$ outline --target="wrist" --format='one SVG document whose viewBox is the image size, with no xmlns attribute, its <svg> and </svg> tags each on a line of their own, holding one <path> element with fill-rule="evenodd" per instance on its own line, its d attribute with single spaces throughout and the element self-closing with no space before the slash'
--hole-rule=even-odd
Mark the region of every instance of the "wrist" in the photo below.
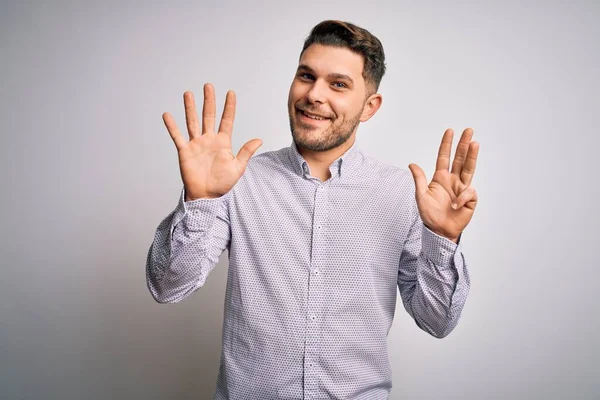
<svg viewBox="0 0 600 400">
<path fill-rule="evenodd" d="M 220 197 L 222 196 L 207 196 L 193 197 L 189 197 L 187 194 L 185 197 L 185 202 L 193 201 L 201 199 L 215 199 Z"/>
<path fill-rule="evenodd" d="M 449 240 L 457 244 L 459 240 L 460 236 L 460 234 L 457 236 L 450 235 L 447 233 L 441 232 L 437 230 L 435 230 L 424 224 L 425 227 L 432 232 L 439 236 Z"/>
<path fill-rule="evenodd" d="M 186 189 L 184 185 L 184 191 L 185 195 L 184 198 L 185 202 L 194 201 L 200 199 L 213 199 L 221 197 L 220 195 L 216 194 L 217 195 L 212 195 L 204 193 L 190 193 L 187 188 Z"/>
</svg>

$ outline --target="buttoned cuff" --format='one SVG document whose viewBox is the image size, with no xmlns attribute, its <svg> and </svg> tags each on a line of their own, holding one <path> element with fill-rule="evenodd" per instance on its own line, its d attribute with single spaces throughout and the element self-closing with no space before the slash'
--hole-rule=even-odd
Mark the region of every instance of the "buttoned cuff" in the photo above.
<svg viewBox="0 0 600 400">
<path fill-rule="evenodd" d="M 423 224 L 422 231 L 422 250 L 426 258 L 430 260 L 435 265 L 444 267 L 448 267 L 452 264 L 451 262 L 455 254 L 460 254 L 460 237 L 459 235 L 458 244 L 449 239 L 439 235 L 432 231 Z"/>
<path fill-rule="evenodd" d="M 183 187 L 175 213 L 174 219 L 173 228 L 181 222 L 188 230 L 195 231 L 203 231 L 208 230 L 214 221 L 217 213 L 229 196 L 229 192 L 221 197 L 209 199 L 198 199 L 185 202 L 185 189 Z"/>
</svg>

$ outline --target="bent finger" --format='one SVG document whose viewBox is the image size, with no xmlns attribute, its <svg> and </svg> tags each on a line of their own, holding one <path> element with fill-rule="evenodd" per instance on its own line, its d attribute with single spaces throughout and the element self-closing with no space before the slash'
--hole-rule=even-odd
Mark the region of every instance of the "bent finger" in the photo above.
<svg viewBox="0 0 600 400">
<path fill-rule="evenodd" d="M 470 208 L 474 209 L 474 206 L 477 201 L 477 193 L 474 187 L 470 186 L 463 190 L 457 198 L 455 202 L 456 206 L 455 209 L 459 209 L 464 206 L 468 203 L 471 203 L 469 207 Z"/>
</svg>

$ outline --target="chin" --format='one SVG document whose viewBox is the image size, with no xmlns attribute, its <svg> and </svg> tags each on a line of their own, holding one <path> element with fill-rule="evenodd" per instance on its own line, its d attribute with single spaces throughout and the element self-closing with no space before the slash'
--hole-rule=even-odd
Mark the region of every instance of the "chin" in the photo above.
<svg viewBox="0 0 600 400">
<path fill-rule="evenodd" d="M 303 135 L 299 135 L 296 133 L 292 133 L 294 141 L 298 148 L 302 148 L 310 151 L 321 152 L 330 150 L 340 146 L 347 141 L 349 137 L 336 137 L 335 139 L 327 137 L 328 140 L 318 140 L 322 138 L 320 136 L 312 140 Z"/>
</svg>

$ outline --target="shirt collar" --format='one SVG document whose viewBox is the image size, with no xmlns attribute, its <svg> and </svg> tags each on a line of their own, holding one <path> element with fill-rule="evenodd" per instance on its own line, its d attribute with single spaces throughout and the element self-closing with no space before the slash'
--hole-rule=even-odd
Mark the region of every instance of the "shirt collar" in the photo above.
<svg viewBox="0 0 600 400">
<path fill-rule="evenodd" d="M 357 146 L 357 142 L 356 139 L 352 146 L 342 155 L 334 161 L 332 163 L 329 168 L 332 177 L 338 175 L 341 177 L 346 176 L 360 163 L 360 151 Z M 295 142 L 292 140 L 288 153 L 291 162 L 295 172 L 301 176 L 309 176 L 309 167 L 307 162 L 299 152 Z"/>
</svg>

